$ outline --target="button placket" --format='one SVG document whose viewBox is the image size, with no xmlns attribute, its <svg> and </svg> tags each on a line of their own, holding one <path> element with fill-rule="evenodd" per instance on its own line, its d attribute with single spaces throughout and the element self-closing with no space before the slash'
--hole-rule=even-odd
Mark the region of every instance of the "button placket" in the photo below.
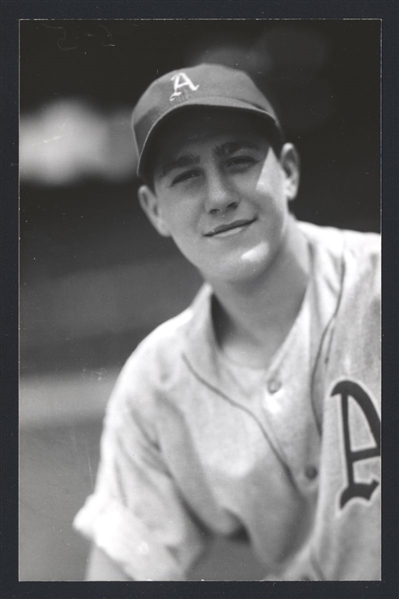
<svg viewBox="0 0 399 599">
<path fill-rule="evenodd" d="M 309 465 L 305 467 L 305 475 L 308 481 L 312 481 L 316 479 L 318 476 L 318 470 L 316 466 L 312 465 Z"/>
<path fill-rule="evenodd" d="M 268 380 L 266 385 L 267 389 L 270 394 L 273 394 L 279 391 L 282 385 L 281 381 L 276 378 L 272 378 Z"/>
<path fill-rule="evenodd" d="M 271 417 L 275 417 L 281 411 L 282 407 L 281 401 L 281 397 L 277 397 L 276 395 L 281 388 L 283 383 L 279 380 L 276 376 L 272 376 L 265 380 L 264 406 L 267 412 Z"/>
</svg>

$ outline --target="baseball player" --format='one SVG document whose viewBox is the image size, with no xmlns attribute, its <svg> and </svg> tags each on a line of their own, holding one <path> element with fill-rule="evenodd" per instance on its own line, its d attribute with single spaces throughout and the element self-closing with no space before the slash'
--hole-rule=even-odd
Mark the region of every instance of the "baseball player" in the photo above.
<svg viewBox="0 0 399 599">
<path fill-rule="evenodd" d="M 94 543 L 87 578 L 115 580 L 184 580 L 214 536 L 245 535 L 264 568 L 264 580 L 378 580 L 380 576 L 380 314 L 379 235 L 320 227 L 295 220 L 288 209 L 299 187 L 299 160 L 295 147 L 284 140 L 282 129 L 269 101 L 243 72 L 215 65 L 202 65 L 166 74 L 154 82 L 139 100 L 132 118 L 139 156 L 138 170 L 143 182 L 138 193 L 141 206 L 160 235 L 172 237 L 183 254 L 201 273 L 205 282 L 189 309 L 156 329 L 138 346 L 122 370 L 107 408 L 101 444 L 101 457 L 95 490 L 75 519 L 75 527 Z"/>
</svg>

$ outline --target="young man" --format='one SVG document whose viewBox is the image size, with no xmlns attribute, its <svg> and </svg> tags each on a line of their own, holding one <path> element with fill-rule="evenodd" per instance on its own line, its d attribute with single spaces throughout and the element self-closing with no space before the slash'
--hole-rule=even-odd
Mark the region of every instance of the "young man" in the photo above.
<svg viewBox="0 0 399 599">
<path fill-rule="evenodd" d="M 285 143 L 278 120 L 269 102 L 244 73 L 216 65 L 203 65 L 166 74 L 149 87 L 134 110 L 133 122 L 139 154 L 139 172 L 144 182 L 138 193 L 143 208 L 160 235 L 171 236 L 186 258 L 199 269 L 206 283 L 189 309 L 157 329 L 139 345 L 122 371 L 107 409 L 96 488 L 74 523 L 94 544 L 88 577 L 92 579 L 147 580 L 182 580 L 204 550 L 211 536 L 245 534 L 264 567 L 265 580 L 374 580 L 380 578 L 380 417 L 379 236 L 300 224 L 289 212 L 288 205 L 295 198 L 299 183 L 299 160 L 293 144 Z"/>
</svg>

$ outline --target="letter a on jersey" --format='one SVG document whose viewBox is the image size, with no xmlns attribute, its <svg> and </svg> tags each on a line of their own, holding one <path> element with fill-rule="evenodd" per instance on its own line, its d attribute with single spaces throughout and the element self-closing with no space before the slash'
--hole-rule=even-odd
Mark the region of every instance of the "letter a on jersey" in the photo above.
<svg viewBox="0 0 399 599">
<path fill-rule="evenodd" d="M 352 499 L 359 497 L 369 500 L 375 490 L 379 485 L 379 481 L 374 478 L 369 482 L 359 482 L 355 480 L 354 471 L 354 463 L 363 460 L 375 457 L 380 456 L 380 422 L 378 414 L 372 401 L 364 389 L 358 384 L 352 381 L 346 380 L 336 383 L 331 395 L 340 395 L 341 401 L 343 424 L 343 430 L 348 484 L 342 493 L 340 499 L 340 505 L 341 509 Z M 362 449 L 356 451 L 352 450 L 351 437 L 349 418 L 349 397 L 355 400 L 363 413 L 375 442 L 374 446 L 369 447 Z"/>
<path fill-rule="evenodd" d="M 174 99 L 182 94 L 181 88 L 187 87 L 193 91 L 196 91 L 199 87 L 199 85 L 195 85 L 191 80 L 183 71 L 179 73 L 174 75 L 170 78 L 174 83 L 174 91 L 170 97 L 170 101 L 174 101 Z"/>
</svg>

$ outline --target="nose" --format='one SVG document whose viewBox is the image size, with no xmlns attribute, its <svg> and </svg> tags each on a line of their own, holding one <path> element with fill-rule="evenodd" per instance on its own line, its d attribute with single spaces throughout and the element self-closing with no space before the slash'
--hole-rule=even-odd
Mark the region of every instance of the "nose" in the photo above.
<svg viewBox="0 0 399 599">
<path fill-rule="evenodd" d="M 226 212 L 227 210 L 236 208 L 239 204 L 239 200 L 236 193 L 221 174 L 217 172 L 213 172 L 208 177 L 208 183 L 206 193 L 205 206 L 207 211 L 211 214 L 217 214 Z"/>
</svg>

